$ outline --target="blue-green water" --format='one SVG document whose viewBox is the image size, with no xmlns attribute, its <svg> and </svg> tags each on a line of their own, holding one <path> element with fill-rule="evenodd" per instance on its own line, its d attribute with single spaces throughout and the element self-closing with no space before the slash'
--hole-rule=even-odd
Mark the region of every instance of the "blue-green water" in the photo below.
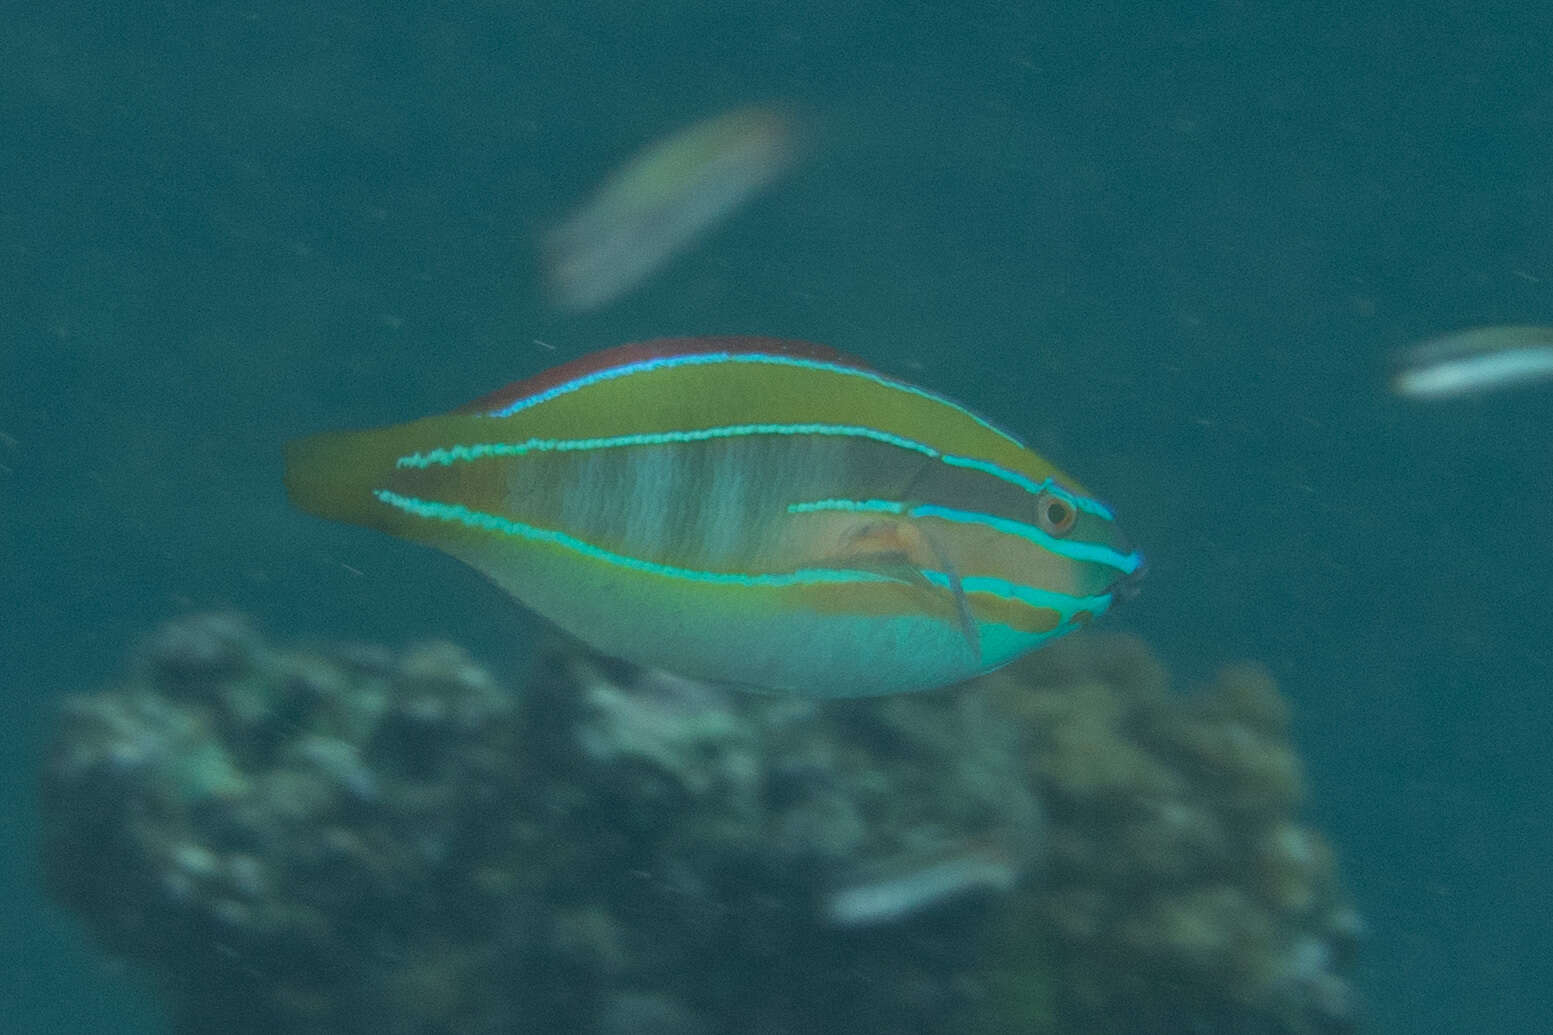
<svg viewBox="0 0 1553 1035">
<path fill-rule="evenodd" d="M 1146 635 L 1187 679 L 1238 656 L 1266 660 L 1294 699 L 1315 805 L 1371 929 L 1360 977 L 1376 1032 L 1535 1031 L 1547 1026 L 1550 740 L 1553 392 L 1425 406 L 1390 399 L 1381 380 L 1388 349 L 1461 324 L 1553 321 L 1553 12 L 1536 5 L 1391 2 L 1264 9 L 1258 5 L 730 4 L 419 5 L 166 3 L 111 10 L 69 3 L 8 13 L 0 47 L 0 677 L 6 694 L 3 994 L 19 1030 L 157 1031 L 156 1011 L 35 888 L 32 773 L 59 695 L 106 681 L 135 640 L 163 616 L 216 607 L 253 612 L 276 636 L 455 637 L 501 669 L 515 672 L 529 624 L 505 598 L 444 557 L 291 512 L 279 487 L 278 444 L 303 431 L 429 414 L 599 345 L 670 333 L 756 332 L 826 341 L 969 402 L 1022 433 L 1109 498 L 1153 563 L 1145 594 L 1113 620 Z M 772 99 L 798 102 L 823 125 L 817 156 L 791 181 L 621 303 L 582 318 L 559 315 L 541 303 L 533 242 L 624 153 L 673 128 L 740 103 Z"/>
</svg>

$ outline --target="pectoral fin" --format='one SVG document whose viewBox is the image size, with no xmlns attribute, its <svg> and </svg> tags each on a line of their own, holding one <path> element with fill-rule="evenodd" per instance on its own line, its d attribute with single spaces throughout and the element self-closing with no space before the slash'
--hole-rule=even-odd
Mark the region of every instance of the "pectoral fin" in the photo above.
<svg viewBox="0 0 1553 1035">
<path fill-rule="evenodd" d="M 844 528 L 826 564 L 872 572 L 916 586 L 931 588 L 932 584 L 925 573 L 932 560 L 931 551 L 926 548 L 914 526 L 899 518 L 861 521 Z"/>
<path fill-rule="evenodd" d="M 968 602 L 958 570 L 940 543 L 922 527 L 904 519 L 870 521 L 848 530 L 843 540 L 839 554 L 828 559 L 826 563 L 876 573 L 919 588 L 936 590 L 941 587 L 927 576 L 927 571 L 942 571 L 947 578 L 958 621 L 968 647 L 979 660 L 981 653 L 979 632 Z"/>
<path fill-rule="evenodd" d="M 968 602 L 958 570 L 951 559 L 936 538 L 924 529 L 921 534 L 933 552 L 939 564 L 948 576 L 951 591 L 955 604 L 962 631 L 968 645 L 978 660 L 982 657 L 978 628 Z"/>
<path fill-rule="evenodd" d="M 870 553 L 857 553 L 829 559 L 828 564 L 855 570 L 866 571 L 920 588 L 930 590 L 935 588 L 922 569 L 904 551 L 882 551 Z"/>
</svg>

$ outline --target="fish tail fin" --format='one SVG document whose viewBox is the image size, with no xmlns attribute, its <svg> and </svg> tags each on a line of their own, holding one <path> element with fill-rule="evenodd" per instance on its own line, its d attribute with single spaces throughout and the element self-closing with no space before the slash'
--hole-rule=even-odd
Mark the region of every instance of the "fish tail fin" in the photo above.
<svg viewBox="0 0 1553 1035">
<path fill-rule="evenodd" d="M 390 508 L 384 508 L 375 495 L 375 490 L 383 486 L 393 470 L 399 451 L 390 436 L 382 433 L 395 430 L 390 428 L 373 431 L 331 431 L 290 441 L 285 444 L 285 483 L 288 497 L 295 506 L 318 517 L 373 527 L 383 527 Z"/>
<path fill-rule="evenodd" d="M 452 443 L 481 441 L 494 433 L 485 417 L 445 415 L 375 429 L 326 432 L 288 442 L 285 447 L 285 483 L 291 502 L 302 510 L 327 519 L 355 524 L 426 542 L 445 538 L 450 529 L 428 521 L 406 502 L 418 499 L 471 505 L 479 509 L 499 509 L 505 485 L 503 465 L 486 463 L 471 471 L 470 465 L 448 463 L 445 459 L 428 459 L 446 453 Z"/>
</svg>

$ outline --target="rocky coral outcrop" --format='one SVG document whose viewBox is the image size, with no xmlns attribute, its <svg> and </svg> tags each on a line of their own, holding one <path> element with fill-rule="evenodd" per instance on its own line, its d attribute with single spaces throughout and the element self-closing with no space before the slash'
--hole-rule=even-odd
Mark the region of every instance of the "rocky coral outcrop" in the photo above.
<svg viewBox="0 0 1553 1035">
<path fill-rule="evenodd" d="M 986 681 L 985 691 L 1024 731 L 1030 779 L 1048 810 L 1051 850 L 1042 878 L 1018 892 L 1013 905 L 1033 935 L 1015 943 L 1055 968 L 1060 1013 L 1089 1030 L 1334 1032 L 1352 1030 L 1357 1006 L 1347 974 L 1362 924 L 1338 881 L 1334 851 L 1320 833 L 1298 818 L 1305 791 L 1301 766 L 1289 738 L 1289 709 L 1267 672 L 1253 665 L 1226 666 L 1211 685 L 1188 694 L 1172 692 L 1163 669 L 1139 641 L 1115 634 L 1058 645 Z"/>
<path fill-rule="evenodd" d="M 612 662 L 558 641 L 539 655 L 522 694 L 509 692 L 457 647 L 288 649 L 266 644 L 243 620 L 217 614 L 172 623 L 154 637 L 121 687 L 67 699 L 42 780 L 45 868 L 55 896 L 83 916 L 109 947 L 157 976 L 181 1031 L 688 1033 L 1217 1030 L 1310 1033 L 1347 1030 L 1354 1010 L 1345 974 L 1358 922 L 1338 887 L 1332 848 L 1297 816 L 1302 784 L 1282 699 L 1256 668 L 1232 669 L 1208 692 L 1179 696 L 1141 645 L 1118 637 L 1073 640 L 973 687 L 877 700 L 820 702 L 746 695 Z"/>
</svg>

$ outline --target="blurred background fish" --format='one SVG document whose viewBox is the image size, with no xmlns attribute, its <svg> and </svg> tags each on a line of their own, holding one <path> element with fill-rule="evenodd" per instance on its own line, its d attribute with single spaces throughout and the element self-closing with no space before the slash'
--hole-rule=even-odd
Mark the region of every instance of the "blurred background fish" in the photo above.
<svg viewBox="0 0 1553 1035">
<path fill-rule="evenodd" d="M 977 893 L 1008 893 L 1014 890 L 1028 867 L 1024 861 L 1002 844 L 971 841 L 942 847 L 935 852 L 910 854 L 898 859 L 878 863 L 829 891 L 820 901 L 821 915 L 828 924 L 844 928 L 860 928 L 892 923 Z"/>
<path fill-rule="evenodd" d="M 1399 353 L 1390 385 L 1396 394 L 1410 398 L 1431 399 L 1463 396 L 1553 379 L 1553 326 L 1503 325 L 1471 328 L 1436 337 Z"/>
<path fill-rule="evenodd" d="M 773 107 L 744 107 L 701 121 L 645 148 L 608 177 L 587 202 L 548 234 L 543 245 L 545 274 L 551 301 L 563 310 L 582 311 L 593 309 L 619 297 L 792 168 L 803 154 L 802 135 L 794 116 Z"/>
</svg>

